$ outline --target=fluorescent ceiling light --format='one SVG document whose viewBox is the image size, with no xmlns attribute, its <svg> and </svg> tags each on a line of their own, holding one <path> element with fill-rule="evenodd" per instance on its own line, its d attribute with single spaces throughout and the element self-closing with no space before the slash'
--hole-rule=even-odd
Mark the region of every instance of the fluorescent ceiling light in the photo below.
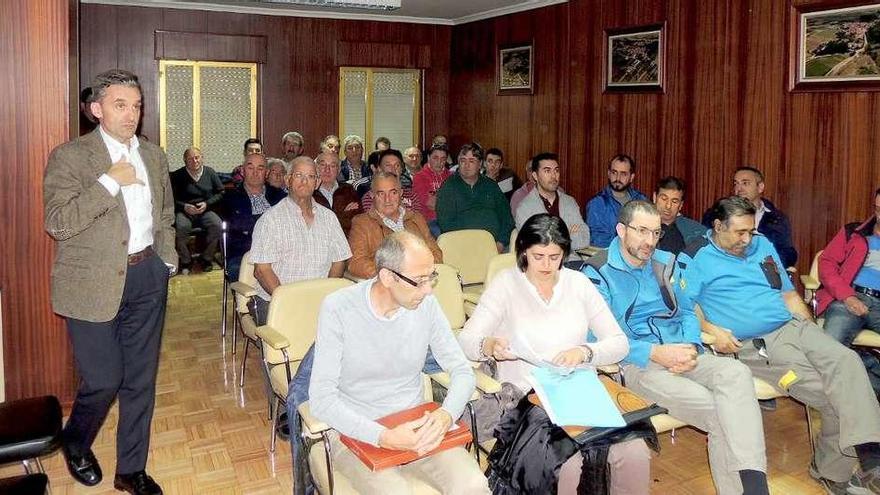
<svg viewBox="0 0 880 495">
<path fill-rule="evenodd" d="M 401 0 L 262 0 L 263 2 L 270 3 L 287 4 L 318 7 L 347 8 L 383 10 L 391 11 L 401 8 Z"/>
</svg>

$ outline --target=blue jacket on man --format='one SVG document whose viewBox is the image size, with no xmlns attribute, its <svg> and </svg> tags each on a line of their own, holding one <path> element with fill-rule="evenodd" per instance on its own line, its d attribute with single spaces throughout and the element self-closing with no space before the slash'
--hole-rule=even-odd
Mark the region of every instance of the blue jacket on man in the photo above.
<svg viewBox="0 0 880 495">
<path fill-rule="evenodd" d="M 795 266 L 799 255 L 793 245 L 790 222 L 786 215 L 767 199 L 762 197 L 763 204 L 767 210 L 762 217 L 760 223 L 756 226 L 757 230 L 767 238 L 773 245 L 786 268 Z M 703 225 L 708 228 L 712 228 L 714 216 L 711 208 L 705 212 L 702 221 Z"/>
<path fill-rule="evenodd" d="M 586 222 L 590 230 L 591 245 L 605 249 L 616 235 L 615 229 L 619 212 L 622 206 L 613 195 L 610 185 L 604 188 L 586 204 Z M 629 192 L 630 200 L 646 200 L 645 195 L 630 186 Z"/>
<path fill-rule="evenodd" d="M 623 360 L 643 368 L 650 362 L 651 347 L 655 344 L 691 343 L 695 345 L 698 350 L 702 349 L 700 325 L 692 306 L 680 305 L 675 289 L 678 275 L 675 255 L 668 252 L 655 250 L 650 263 L 642 268 L 634 268 L 621 255 L 620 239 L 616 236 L 611 242 L 608 249 L 586 260 L 582 270 L 596 287 L 607 303 L 630 341 L 630 354 Z M 658 288 L 660 300 L 656 301 Z M 645 286 L 646 280 L 650 285 Z"/>
</svg>

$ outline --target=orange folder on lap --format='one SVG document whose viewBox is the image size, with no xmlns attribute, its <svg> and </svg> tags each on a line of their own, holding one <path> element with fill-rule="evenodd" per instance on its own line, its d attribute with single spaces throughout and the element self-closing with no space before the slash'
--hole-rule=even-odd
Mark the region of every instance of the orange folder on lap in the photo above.
<svg viewBox="0 0 880 495">
<path fill-rule="evenodd" d="M 446 435 L 437 448 L 420 456 L 414 451 L 393 450 L 375 446 L 340 434 L 341 441 L 372 471 L 376 471 L 408 463 L 454 447 L 463 446 L 471 442 L 472 438 L 470 430 L 462 421 L 457 421 Z M 406 422 L 418 419 L 426 412 L 432 412 L 441 406 L 434 402 L 429 402 L 413 408 L 395 413 L 376 421 L 389 429 Z"/>
</svg>

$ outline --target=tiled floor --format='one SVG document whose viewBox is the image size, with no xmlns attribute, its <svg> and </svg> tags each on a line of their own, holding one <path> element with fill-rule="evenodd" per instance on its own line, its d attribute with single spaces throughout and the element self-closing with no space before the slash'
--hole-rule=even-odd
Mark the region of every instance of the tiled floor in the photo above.
<svg viewBox="0 0 880 495">
<path fill-rule="evenodd" d="M 258 353 L 250 352 L 244 389 L 238 387 L 241 353 L 232 357 L 230 337 L 224 344 L 219 337 L 221 274 L 216 270 L 210 273 L 175 277 L 171 280 L 168 309 L 158 379 L 157 398 L 148 471 L 163 487 L 166 494 L 291 494 L 292 482 L 289 445 L 280 441 L 274 456 L 269 451 L 269 425 L 265 392 L 261 381 Z M 808 477 L 809 447 L 803 408 L 790 400 L 780 400 L 778 411 L 764 413 L 773 494 L 817 495 L 824 492 Z M 674 445 L 669 434 L 661 436 L 662 452 L 652 463 L 653 485 L 652 493 L 665 495 L 714 493 L 708 468 L 705 435 L 689 428 L 677 432 Z M 105 481 L 97 487 L 89 488 L 76 484 L 64 468 L 60 452 L 42 461 L 50 478 L 53 495 L 117 493 L 112 486 L 115 458 L 116 411 L 115 406 L 93 448 L 105 472 Z M 4 466 L 0 475 L 18 474 L 20 466 Z"/>
</svg>

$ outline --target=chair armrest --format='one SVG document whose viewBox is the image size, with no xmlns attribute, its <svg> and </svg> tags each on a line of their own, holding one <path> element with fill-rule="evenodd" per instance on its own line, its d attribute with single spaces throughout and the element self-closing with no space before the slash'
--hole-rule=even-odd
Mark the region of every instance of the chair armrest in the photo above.
<svg viewBox="0 0 880 495">
<path fill-rule="evenodd" d="M 309 402 L 307 401 L 299 405 L 298 412 L 302 422 L 302 424 L 307 433 L 312 434 L 317 434 L 330 429 L 330 426 L 314 417 L 310 411 Z"/>
<path fill-rule="evenodd" d="M 620 373 L 621 371 L 619 364 L 615 363 L 601 366 L 597 366 L 597 370 L 603 373 L 610 375 L 615 375 Z"/>
<path fill-rule="evenodd" d="M 474 305 L 478 305 L 480 299 L 481 293 L 466 292 L 462 294 L 465 303 L 470 303 Z"/>
<path fill-rule="evenodd" d="M 820 283 L 817 279 L 809 275 L 801 275 L 800 278 L 802 283 L 806 289 L 815 291 L 819 289 Z"/>
<path fill-rule="evenodd" d="M 501 384 L 496 380 L 490 377 L 481 371 L 474 370 L 476 382 L 476 388 L 475 393 L 470 400 L 476 400 L 482 393 L 491 394 L 498 393 L 501 389 Z M 443 371 L 429 375 L 432 381 L 447 389 L 451 386 L 451 377 L 447 372 Z"/>
<path fill-rule="evenodd" d="M 256 335 L 267 344 L 274 349 L 279 350 L 289 347 L 290 343 L 286 337 L 276 330 L 269 326 L 265 325 L 257 328 Z"/>
<path fill-rule="evenodd" d="M 716 337 L 713 335 L 703 332 L 701 332 L 701 340 L 703 344 L 712 346 L 716 341 Z"/>
<path fill-rule="evenodd" d="M 230 284 L 230 289 L 235 293 L 239 295 L 244 297 L 249 298 L 253 297 L 257 295 L 255 288 L 249 285 L 242 282 L 237 281 Z"/>
<path fill-rule="evenodd" d="M 597 247 L 591 246 L 590 246 L 576 250 L 576 253 L 581 256 L 587 258 L 594 256 L 599 253 L 602 249 Z"/>
</svg>

